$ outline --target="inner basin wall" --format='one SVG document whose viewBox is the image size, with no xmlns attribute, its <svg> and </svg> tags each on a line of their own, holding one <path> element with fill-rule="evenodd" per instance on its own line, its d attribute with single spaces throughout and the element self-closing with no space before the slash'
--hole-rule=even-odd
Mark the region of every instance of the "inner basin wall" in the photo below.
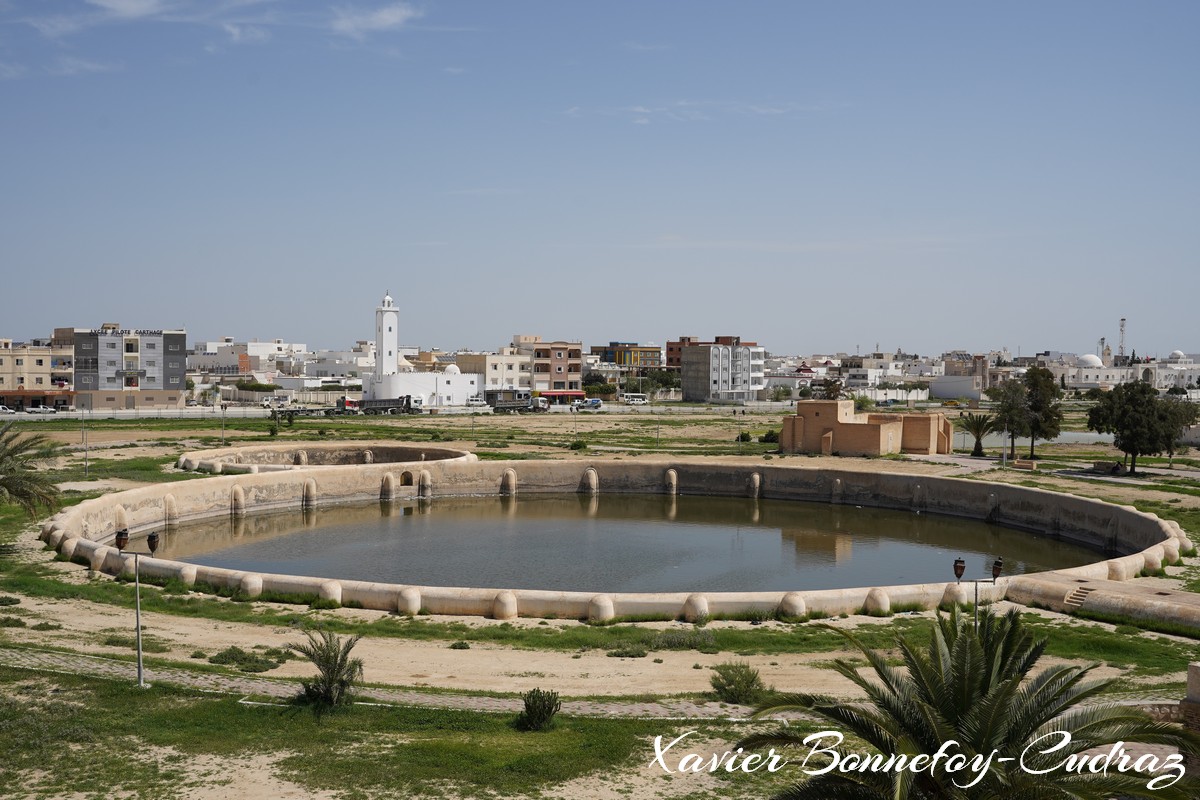
<svg viewBox="0 0 1200 800">
<path fill-rule="evenodd" d="M 42 537 L 67 557 L 114 575 L 132 570 L 132 558 L 110 546 L 117 529 L 148 533 L 198 518 L 379 500 L 435 500 L 445 496 L 536 493 L 668 493 L 826 502 L 967 517 L 1060 537 L 1112 556 L 1092 564 L 1056 572 L 1084 579 L 1123 579 L 1136 576 L 1143 568 L 1173 562 L 1190 544 L 1179 527 L 1127 506 L 1020 486 L 943 477 L 790 466 L 728 464 L 705 462 L 508 461 L 484 462 L 461 452 L 448 459 L 316 467 L 231 475 L 143 487 L 90 500 L 60 512 L 44 524 Z M 514 587 L 444 587 L 410 586 L 229 570 L 143 557 L 142 575 L 235 590 L 253 598 L 264 593 L 313 596 L 390 612 L 481 615 L 504 619 L 522 615 L 608 619 L 614 616 L 654 614 L 695 619 L 708 615 L 765 611 L 794 617 L 817 611 L 825 613 L 886 612 L 895 604 L 934 606 L 947 601 L 961 602 L 961 587 L 948 583 L 793 592 L 683 593 L 612 593 L 536 591 Z M 994 586 L 980 586 L 982 598 L 1003 599 L 1010 579 L 1003 578 Z"/>
</svg>

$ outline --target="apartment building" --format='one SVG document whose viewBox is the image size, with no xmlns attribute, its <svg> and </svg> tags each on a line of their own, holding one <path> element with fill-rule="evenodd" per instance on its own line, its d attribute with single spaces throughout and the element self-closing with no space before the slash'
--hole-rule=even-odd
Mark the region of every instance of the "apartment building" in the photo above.
<svg viewBox="0 0 1200 800">
<path fill-rule="evenodd" d="M 514 347 L 503 347 L 496 353 L 486 353 L 461 352 L 456 355 L 456 364 L 463 373 L 477 373 L 483 375 L 483 391 L 488 392 L 496 392 L 531 391 L 532 385 L 531 371 L 532 357 L 521 353 Z"/>
<path fill-rule="evenodd" d="M 74 353 L 74 381 L 77 407 L 85 409 L 126 409 L 182 406 L 186 398 L 186 330 L 124 329 L 111 322 L 97 329 L 67 328 L 56 329 L 54 339 L 64 345 L 69 343 Z"/>
<path fill-rule="evenodd" d="M 543 341 L 541 336 L 525 335 L 515 335 L 511 346 L 518 353 L 530 357 L 531 390 L 547 398 L 554 404 L 564 404 L 585 396 L 582 385 L 583 365 L 583 347 L 581 342 L 555 341 Z"/>
<path fill-rule="evenodd" d="M 726 342 L 683 345 L 681 351 L 681 379 L 684 402 L 740 402 L 758 399 L 758 393 L 766 388 L 765 361 L 766 349 L 753 343 L 741 343 L 738 337 L 718 337 Z"/>
<path fill-rule="evenodd" d="M 73 353 L 68 349 L 55 346 L 52 341 L 39 339 L 26 342 L 15 342 L 11 339 L 0 339 L 0 404 L 16 410 L 37 406 L 68 407 L 73 404 L 72 377 Z"/>
<path fill-rule="evenodd" d="M 612 341 L 605 345 L 593 345 L 590 349 L 591 355 L 599 357 L 600 362 L 615 364 L 624 371 L 642 373 L 647 370 L 660 369 L 664 366 L 663 353 L 661 348 L 655 345 L 640 345 L 636 343 Z"/>
</svg>

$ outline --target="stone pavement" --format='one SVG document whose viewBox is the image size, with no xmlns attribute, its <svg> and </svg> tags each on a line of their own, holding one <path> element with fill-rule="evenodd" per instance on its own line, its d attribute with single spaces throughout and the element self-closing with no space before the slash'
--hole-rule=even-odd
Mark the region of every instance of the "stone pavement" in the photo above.
<svg viewBox="0 0 1200 800">
<path fill-rule="evenodd" d="M 633 717 L 645 719 L 746 719 L 749 709 L 717 703 L 680 700 L 640 703 L 583 700 L 563 702 L 561 712 L 568 715 L 596 717 Z M 229 673 L 201 672 L 169 667 L 147 666 L 144 674 L 148 683 L 161 683 L 224 694 L 274 698 L 291 698 L 299 692 L 298 681 Z M 136 682 L 136 663 L 89 655 L 46 650 L 0 647 L 0 665 L 4 666 Z M 515 714 L 524 708 L 520 698 L 499 698 L 464 694 L 432 693 L 377 687 L 361 687 L 357 693 L 359 699 L 408 706 Z"/>
</svg>

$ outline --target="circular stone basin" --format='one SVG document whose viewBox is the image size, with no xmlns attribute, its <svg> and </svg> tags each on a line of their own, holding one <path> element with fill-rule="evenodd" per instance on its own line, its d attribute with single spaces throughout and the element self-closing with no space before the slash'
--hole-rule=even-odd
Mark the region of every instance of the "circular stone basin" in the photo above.
<svg viewBox="0 0 1200 800">
<path fill-rule="evenodd" d="M 956 517 L 805 502 L 715 497 L 615 494 L 525 495 L 519 497 L 466 497 L 348 506 L 195 521 L 169 531 L 158 557 L 229 569 L 428 586 L 494 587 L 595 592 L 724 592 L 809 590 L 949 581 L 955 557 L 967 559 L 967 579 L 988 576 L 993 559 L 1004 557 L 1004 576 L 1083 565 L 1098 560 L 1095 551 L 1046 536 Z"/>
</svg>

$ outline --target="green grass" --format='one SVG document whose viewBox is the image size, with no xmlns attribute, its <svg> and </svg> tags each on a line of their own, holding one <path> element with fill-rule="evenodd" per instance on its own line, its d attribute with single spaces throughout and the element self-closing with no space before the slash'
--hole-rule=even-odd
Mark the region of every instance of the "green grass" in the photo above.
<svg viewBox="0 0 1200 800">
<path fill-rule="evenodd" d="M 189 774 L 186 756 L 211 756 L 223 761 L 261 753 L 274 757 L 280 775 L 310 790 L 337 791 L 344 797 L 426 797 L 450 794 L 509 797 L 533 795 L 550 786 L 593 773 L 650 759 L 648 739 L 672 732 L 674 726 L 654 721 L 558 717 L 554 731 L 523 734 L 512 725 L 512 715 L 406 708 L 358 707 L 318 718 L 300 709 L 241 705 L 231 699 L 157 685 L 141 691 L 129 683 L 38 673 L 0 667 L 0 735 L 7 744 L 0 768 L 0 796 L 44 797 L 65 795 L 166 797 L 195 778 Z M 688 725 L 711 732 L 729 734 L 722 725 Z M 157 748 L 172 748 L 179 756 L 163 755 Z M 47 680 L 64 692 L 51 693 Z"/>
</svg>

